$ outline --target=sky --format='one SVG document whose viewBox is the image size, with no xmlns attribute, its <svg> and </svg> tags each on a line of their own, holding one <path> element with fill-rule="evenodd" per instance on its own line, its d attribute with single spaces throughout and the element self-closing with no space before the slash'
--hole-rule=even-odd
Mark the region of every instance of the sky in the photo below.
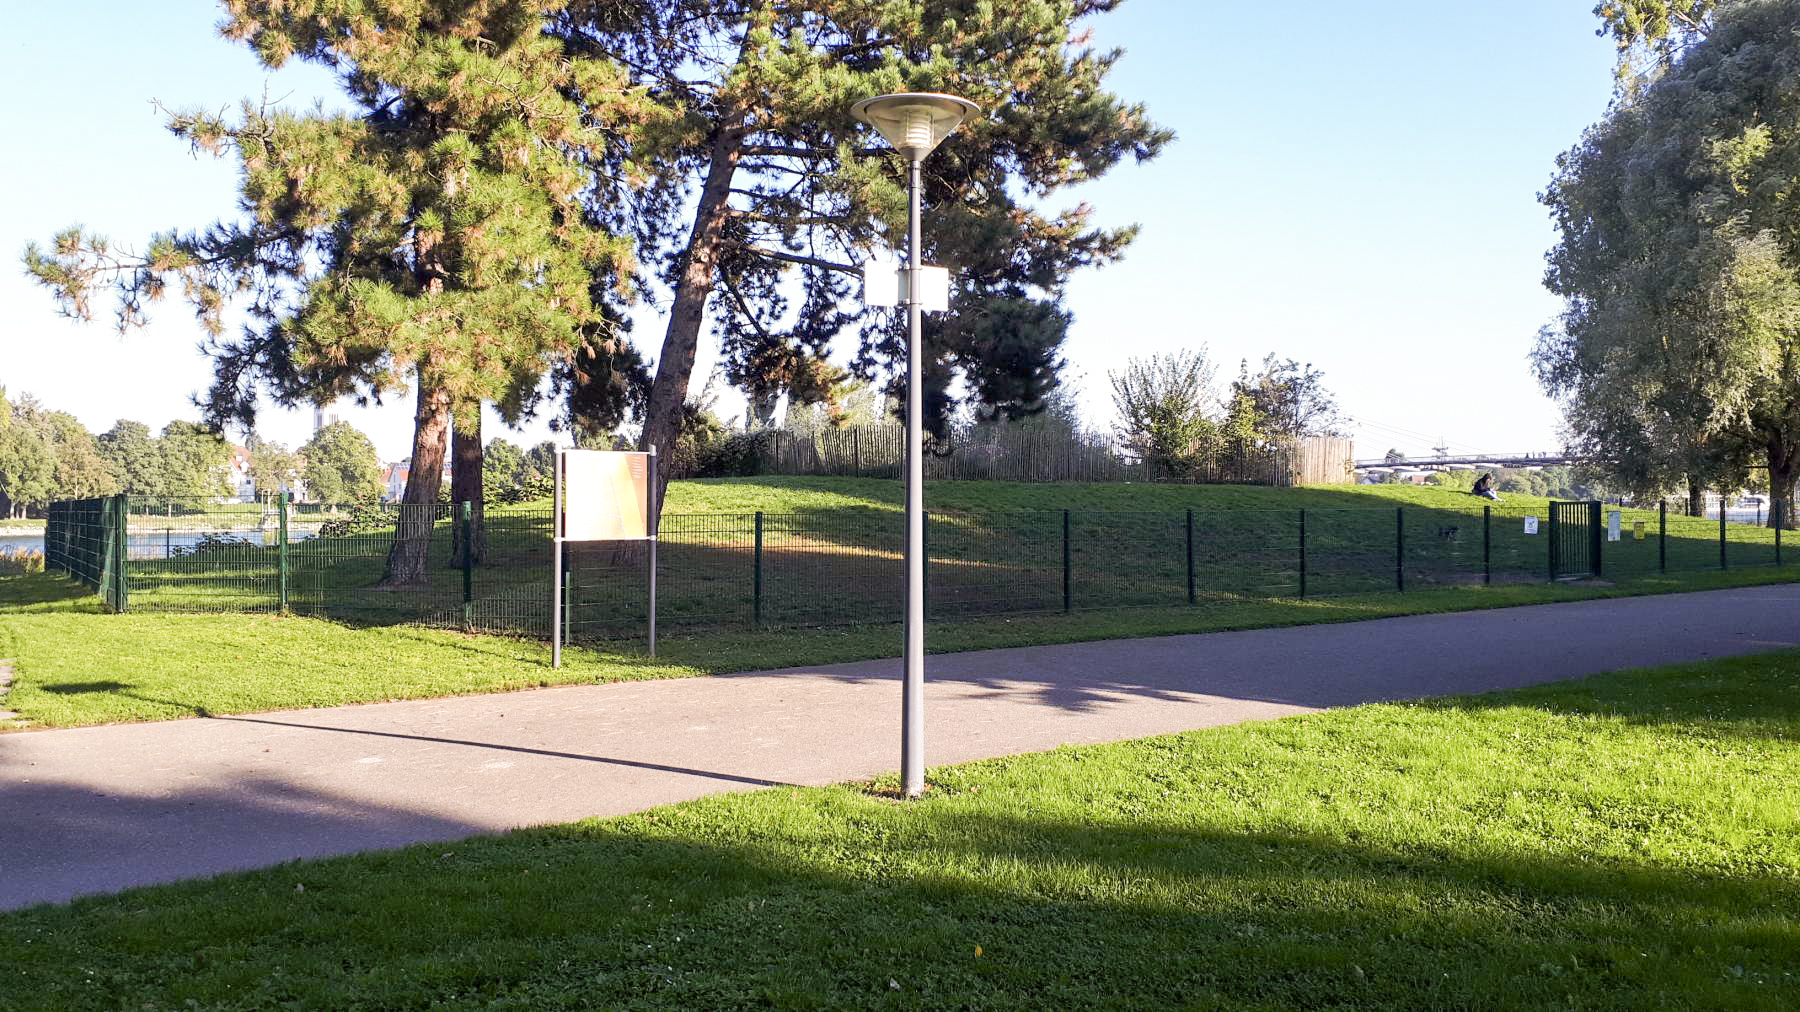
<svg viewBox="0 0 1800 1012">
<path fill-rule="evenodd" d="M 1070 279 L 1066 380 L 1077 394 L 1085 422 L 1105 430 L 1114 419 L 1107 376 L 1132 358 L 1204 347 L 1223 383 L 1270 353 L 1313 365 L 1351 423 L 1357 455 L 1508 452 L 1557 449 L 1559 414 L 1531 377 L 1528 355 L 1537 332 L 1560 308 L 1540 284 L 1554 229 L 1538 199 L 1558 156 L 1606 111 L 1613 55 L 1585 0 L 1527 0 L 1502 6 L 1429 2 L 1246 4 L 1193 0 L 1132 0 L 1089 23 L 1095 46 L 1125 50 L 1108 83 L 1178 137 L 1154 162 L 1121 165 L 1103 179 L 1048 198 L 1051 208 L 1090 202 L 1100 224 L 1142 226 L 1124 261 Z M 120 336 L 103 314 L 87 325 L 65 319 L 18 265 L 23 248 L 77 222 L 129 246 L 162 229 L 193 228 L 235 214 L 235 166 L 189 150 L 164 130 L 156 106 L 221 108 L 262 96 L 299 108 L 335 93 L 331 78 L 308 66 L 267 73 L 245 48 L 217 37 L 218 6 L 201 0 L 28 5 L 16 14 L 0 60 L 1 124 L 14 143 L 0 170 L 0 252 L 15 266 L 0 271 L 0 385 L 74 414 L 96 434 L 127 417 L 159 428 L 171 419 L 198 417 L 191 400 L 211 379 L 200 328 L 175 297 L 153 308 L 151 327 Z M 403 395 L 374 408 L 343 402 L 328 409 L 368 433 L 385 461 L 408 455 L 413 401 Z M 259 434 L 296 447 L 312 434 L 312 412 L 269 408 L 259 417 Z M 553 436 L 542 420 L 512 432 L 490 414 L 483 431 L 527 445 Z M 645 308 L 636 333 L 660 337 L 662 321 Z M 705 378 L 714 349 L 703 347 L 695 387 Z"/>
</svg>

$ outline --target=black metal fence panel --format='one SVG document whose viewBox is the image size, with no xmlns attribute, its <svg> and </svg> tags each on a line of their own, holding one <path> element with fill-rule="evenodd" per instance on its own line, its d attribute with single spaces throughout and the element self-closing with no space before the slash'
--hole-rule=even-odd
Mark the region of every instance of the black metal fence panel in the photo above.
<svg viewBox="0 0 1800 1012">
<path fill-rule="evenodd" d="M 1552 510 L 1580 507 L 1582 552 L 1598 547 L 1602 577 L 1623 580 L 1660 572 L 1769 565 L 1780 561 L 1776 529 L 1645 509 L 1580 504 L 1417 506 L 1135 512 L 1068 510 L 930 514 L 926 527 L 928 616 L 935 620 L 1070 610 L 1388 592 L 1495 583 L 1546 581 L 1575 543 L 1552 547 L 1576 525 Z M 472 560 L 455 549 L 474 523 L 457 507 L 267 505 L 116 498 L 53 503 L 46 531 L 46 563 L 98 590 L 119 610 L 289 612 L 360 624 L 421 624 L 541 638 L 550 636 L 553 517 L 547 507 L 489 506 Z M 897 511 L 871 508 L 816 513 L 664 515 L 654 556 L 658 567 L 658 625 L 667 629 L 823 626 L 895 620 L 904 597 L 903 518 Z M 643 635 L 648 622 L 649 544 L 620 542 L 565 545 L 564 633 L 570 642 L 631 639 Z M 402 530 L 419 530 L 423 574 L 402 582 L 389 571 Z"/>
</svg>

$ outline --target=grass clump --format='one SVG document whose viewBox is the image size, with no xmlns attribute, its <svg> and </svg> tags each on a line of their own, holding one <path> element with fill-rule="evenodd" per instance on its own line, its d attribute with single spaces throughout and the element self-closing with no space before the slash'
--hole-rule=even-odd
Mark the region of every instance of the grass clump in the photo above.
<svg viewBox="0 0 1800 1012">
<path fill-rule="evenodd" d="M 927 798 L 900 804 L 880 784 L 722 796 L 636 816 L 278 868 L 0 916 L 1 1007 L 414 1008 L 1644 1008 L 1769 1009 L 1791 1004 L 1800 986 L 1800 655 L 1788 653 L 1593 678 L 1502 694 L 1350 709 L 1271 722 L 934 769 Z"/>
</svg>

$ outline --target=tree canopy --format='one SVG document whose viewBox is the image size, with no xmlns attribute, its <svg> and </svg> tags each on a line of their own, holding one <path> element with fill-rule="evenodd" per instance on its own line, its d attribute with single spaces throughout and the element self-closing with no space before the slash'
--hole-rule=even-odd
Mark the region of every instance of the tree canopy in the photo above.
<svg viewBox="0 0 1800 1012">
<path fill-rule="evenodd" d="M 335 422 L 321 428 L 298 452 L 309 496 L 316 501 L 334 504 L 372 501 L 378 498 L 383 490 L 380 462 L 374 446 L 367 436 L 348 423 Z"/>
<path fill-rule="evenodd" d="M 1705 35 L 1675 57 L 1667 72 L 1616 107 L 1560 160 L 1543 198 L 1561 235 L 1548 257 L 1547 287 L 1565 300 L 1559 324 L 1542 332 L 1532 358 L 1540 381 L 1562 403 L 1570 444 L 1596 460 L 1611 482 L 1652 495 L 1683 481 L 1693 499 L 1707 486 L 1734 487 L 1759 460 L 1779 496 L 1790 501 L 1800 450 L 1800 207 L 1793 198 L 1791 181 L 1800 170 L 1800 125 L 1791 111 L 1800 97 L 1800 48 L 1791 31 L 1800 13 L 1796 0 L 1748 0 L 1719 6 Z"/>
<path fill-rule="evenodd" d="M 1150 461 L 1173 474 L 1181 475 L 1188 466 L 1206 456 L 1218 440 L 1218 394 L 1215 384 L 1215 365 L 1210 361 L 1205 346 L 1194 349 L 1130 360 L 1122 370 L 1108 373 L 1116 415 L 1115 434 L 1122 451 L 1131 458 Z"/>
<path fill-rule="evenodd" d="M 644 287 L 667 286 L 671 303 L 655 374 L 645 401 L 643 443 L 672 447 L 681 427 L 701 327 L 709 311 L 723 342 L 726 377 L 749 394 L 753 416 L 766 418 L 781 393 L 802 402 L 823 400 L 842 376 L 825 360 L 829 343 L 848 329 L 861 333 L 855 371 L 899 394 L 904 318 L 856 305 L 855 277 L 878 248 L 898 249 L 906 228 L 905 165 L 848 112 L 855 100 L 890 91 L 947 91 L 967 97 L 984 110 L 924 164 L 926 259 L 953 267 L 952 311 L 926 325 L 928 423 L 941 432 L 953 378 L 960 376 L 974 401 L 1012 413 L 1035 411 L 1054 384 L 1068 318 L 1059 303 L 1069 273 L 1119 257 L 1135 230 L 1096 227 L 1087 205 L 1046 213 L 1039 205 L 1061 188 L 1098 177 L 1125 158 L 1149 159 L 1170 139 L 1142 110 L 1105 92 L 1104 80 L 1120 54 L 1087 47 L 1078 22 L 1117 6 L 1118 0 L 1036 0 L 991 4 L 659 0 L 640 4 L 588 4 L 557 25 L 573 50 L 615 61 L 668 112 L 671 128 L 633 150 L 657 184 L 607 201 L 639 239 Z"/>
<path fill-rule="evenodd" d="M 601 59 L 573 60 L 547 31 L 546 5 L 515 0 L 472 5 L 456 0 L 227 0 L 223 33 L 246 44 L 271 68 L 299 59 L 334 70 L 351 109 L 298 114 L 246 102 L 234 116 L 182 111 L 169 116 L 169 128 L 198 150 L 238 159 L 244 219 L 156 236 L 142 256 L 122 255 L 102 238 L 70 229 L 49 250 L 27 249 L 27 266 L 57 293 L 66 312 L 86 319 L 95 289 L 111 284 L 122 328 L 142 322 L 145 304 L 179 282 L 214 339 L 215 381 L 203 406 L 211 423 L 251 423 L 259 391 L 286 405 L 346 396 L 379 399 L 411 383 L 418 401 L 407 504 L 436 502 L 451 418 L 474 430 L 483 400 L 516 418 L 529 407 L 541 379 L 604 322 L 594 308 L 594 289 L 630 276 L 632 247 L 603 229 L 590 205 L 594 178 L 624 171 L 610 146 L 617 131 L 654 113 L 615 66 Z M 421 580 L 430 525 L 406 514 L 388 561 L 389 583 Z M 251 322 L 237 338 L 223 336 L 223 311 L 235 299 L 246 301 Z"/>
</svg>

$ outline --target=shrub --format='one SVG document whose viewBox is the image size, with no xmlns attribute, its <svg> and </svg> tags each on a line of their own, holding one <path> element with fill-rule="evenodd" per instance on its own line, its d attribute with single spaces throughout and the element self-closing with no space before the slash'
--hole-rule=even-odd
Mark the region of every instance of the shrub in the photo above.
<svg viewBox="0 0 1800 1012">
<path fill-rule="evenodd" d="M 45 572 L 45 556 L 42 550 L 29 550 L 20 552 L 0 553 L 0 575 L 25 575 Z"/>
</svg>

